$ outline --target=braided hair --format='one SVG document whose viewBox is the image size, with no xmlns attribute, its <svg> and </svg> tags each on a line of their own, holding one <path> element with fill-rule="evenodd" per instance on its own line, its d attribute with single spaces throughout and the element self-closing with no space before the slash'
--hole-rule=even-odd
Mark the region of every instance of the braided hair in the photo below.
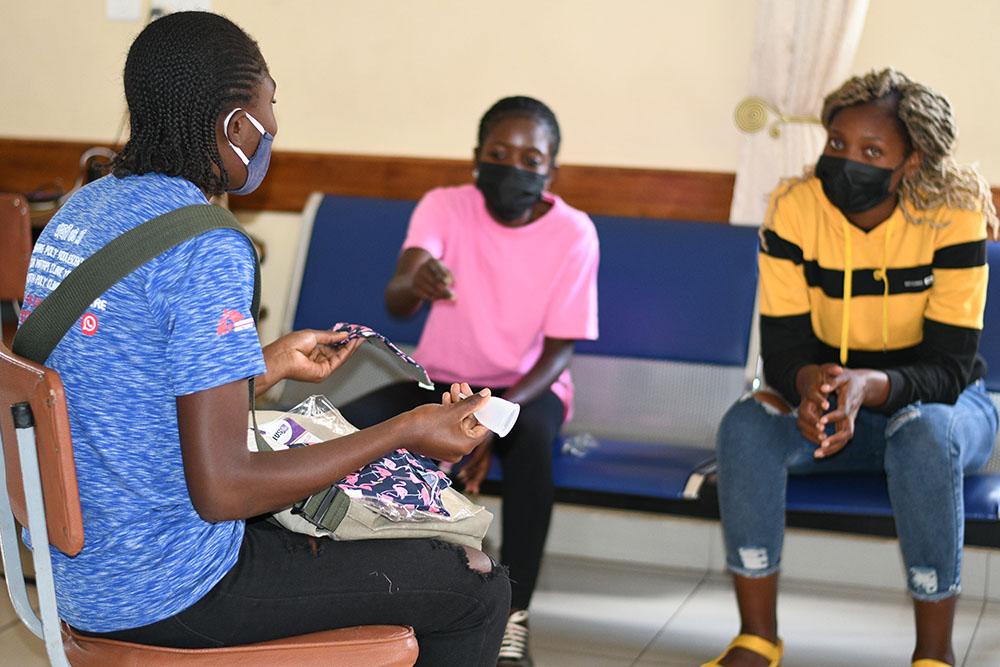
<svg viewBox="0 0 1000 667">
<path fill-rule="evenodd" d="M 187 178 L 210 196 L 224 192 L 230 182 L 216 143 L 216 125 L 221 112 L 250 103 L 268 69 L 256 42 L 233 22 L 216 14 L 204 12 L 177 12 L 153 21 L 138 35 L 129 50 L 124 71 L 124 89 L 130 117 L 130 138 L 114 161 L 113 174 L 120 178 L 152 172 Z"/>
<path fill-rule="evenodd" d="M 550 151 L 552 161 L 557 156 L 561 140 L 559 124 L 553 111 L 545 104 L 537 99 L 525 96 L 512 96 L 500 99 L 489 108 L 480 120 L 478 132 L 478 142 L 481 147 L 490 132 L 500 121 L 514 117 L 526 117 L 545 125 L 550 137 Z"/>
<path fill-rule="evenodd" d="M 895 114 L 908 144 L 922 154 L 921 168 L 912 175 L 904 176 L 900 184 L 901 198 L 911 206 L 900 206 L 908 222 L 917 224 L 923 221 L 918 213 L 944 206 L 966 210 L 982 211 L 987 222 L 995 231 L 998 224 L 996 211 L 989 186 L 974 167 L 957 164 L 952 156 L 957 136 L 957 126 L 948 99 L 929 88 L 913 81 L 900 72 L 888 68 L 852 78 L 825 98 L 821 115 L 822 124 L 828 129 L 835 115 L 844 108 L 871 102 L 883 102 Z"/>
</svg>

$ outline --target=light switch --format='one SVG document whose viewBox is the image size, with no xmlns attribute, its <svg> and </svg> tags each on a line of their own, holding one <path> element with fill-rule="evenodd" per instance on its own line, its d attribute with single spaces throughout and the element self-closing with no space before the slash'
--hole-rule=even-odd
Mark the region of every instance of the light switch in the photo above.
<svg viewBox="0 0 1000 667">
<path fill-rule="evenodd" d="M 141 0 L 106 0 L 106 12 L 108 20 L 117 21 L 138 21 L 141 17 Z"/>
</svg>

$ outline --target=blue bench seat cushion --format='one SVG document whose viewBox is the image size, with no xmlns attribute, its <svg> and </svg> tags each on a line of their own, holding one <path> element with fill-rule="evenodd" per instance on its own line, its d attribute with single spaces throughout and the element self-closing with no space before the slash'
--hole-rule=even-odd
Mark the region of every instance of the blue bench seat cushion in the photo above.
<svg viewBox="0 0 1000 667">
<path fill-rule="evenodd" d="M 554 444 L 553 478 L 556 489 L 618 494 L 664 499 L 681 500 L 690 475 L 703 464 L 712 460 L 714 453 L 703 448 L 599 439 L 597 445 L 581 456 L 561 452 L 562 438 L 557 438 Z M 501 464 L 495 456 L 487 479 L 494 481 L 502 480 Z"/>
<path fill-rule="evenodd" d="M 893 515 L 884 475 L 877 473 L 839 473 L 790 476 L 787 491 L 787 511 L 887 517 Z M 966 476 L 964 487 L 965 515 L 968 520 L 996 521 L 1000 515 L 1000 474 L 981 473 Z"/>
<path fill-rule="evenodd" d="M 556 488 L 569 490 L 621 494 L 681 501 L 688 479 L 707 462 L 712 460 L 712 453 L 700 448 L 600 439 L 598 445 L 581 457 L 561 452 L 561 438 L 554 443 L 553 478 Z M 885 475 L 877 473 L 839 473 L 789 476 L 787 498 L 787 511 L 882 517 L 892 516 Z M 964 486 L 965 513 L 968 520 L 996 521 L 1000 515 L 1000 473 L 981 473 L 966 476 Z M 502 480 L 502 470 L 499 460 L 495 458 L 487 479 L 494 481 Z"/>
<path fill-rule="evenodd" d="M 987 362 L 986 388 L 991 392 L 1000 392 L 1000 331 L 996 331 L 1000 323 L 1000 243 L 991 242 L 987 244 L 987 257 L 990 270 L 990 278 L 987 289 L 987 298 L 984 315 L 984 330 L 979 342 L 979 353 Z"/>
</svg>

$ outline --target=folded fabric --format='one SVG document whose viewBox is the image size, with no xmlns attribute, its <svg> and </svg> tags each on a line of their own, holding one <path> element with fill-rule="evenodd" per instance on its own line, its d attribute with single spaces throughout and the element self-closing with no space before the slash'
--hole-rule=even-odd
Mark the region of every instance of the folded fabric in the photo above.
<svg viewBox="0 0 1000 667">
<path fill-rule="evenodd" d="M 343 345 L 352 340 L 360 338 L 373 345 L 383 358 L 400 370 L 407 376 L 415 380 L 422 388 L 433 390 L 434 385 L 423 366 L 409 356 L 383 335 L 364 325 L 345 323 L 336 323 L 332 329 L 333 332 L 344 332 L 348 334 L 346 338 L 336 343 L 335 346 Z"/>
<path fill-rule="evenodd" d="M 447 518 L 451 516 L 442 501 L 441 493 L 451 485 L 451 481 L 444 472 L 439 470 L 427 459 L 410 453 L 405 449 L 398 449 L 393 452 L 365 466 L 357 472 L 346 476 L 337 486 L 347 493 L 349 497 L 367 502 L 372 508 L 393 520 L 418 520 L 435 517 Z"/>
</svg>

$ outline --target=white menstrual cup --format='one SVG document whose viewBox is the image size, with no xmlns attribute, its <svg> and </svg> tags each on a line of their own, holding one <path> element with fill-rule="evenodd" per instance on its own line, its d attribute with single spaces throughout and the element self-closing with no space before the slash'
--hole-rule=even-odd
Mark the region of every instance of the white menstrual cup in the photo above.
<svg viewBox="0 0 1000 667">
<path fill-rule="evenodd" d="M 480 423 L 501 437 L 505 437 L 513 427 L 519 415 L 520 405 L 495 396 L 490 396 L 484 407 L 473 413 Z"/>
<path fill-rule="evenodd" d="M 490 396 L 484 406 L 473 413 L 479 422 L 500 437 L 505 437 L 513 427 L 519 415 L 520 405 L 496 396 Z M 464 399 L 466 396 L 461 395 Z"/>
</svg>

